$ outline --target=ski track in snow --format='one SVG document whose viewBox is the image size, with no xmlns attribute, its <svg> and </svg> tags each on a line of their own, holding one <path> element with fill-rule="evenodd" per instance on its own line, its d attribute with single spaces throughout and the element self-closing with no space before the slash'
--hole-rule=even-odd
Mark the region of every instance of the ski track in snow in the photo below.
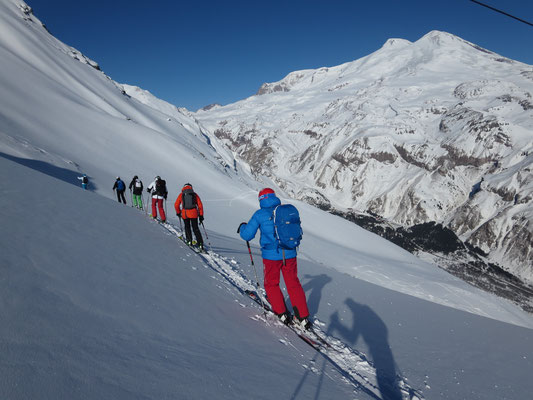
<svg viewBox="0 0 533 400">
<path fill-rule="evenodd" d="M 315 318 L 313 322 L 313 331 L 326 344 L 316 353 L 322 355 L 328 361 L 340 372 L 344 381 L 349 384 L 353 385 L 356 390 L 363 391 L 377 399 L 383 399 L 379 389 L 377 372 L 374 366 L 365 354 L 350 347 L 338 339 L 327 335 L 320 327 L 326 324 Z M 196 253 L 205 263 L 206 268 L 210 268 L 219 275 L 211 278 L 231 286 L 239 291 L 239 298 L 246 289 L 260 294 L 262 301 L 268 304 L 264 290 L 260 288 L 237 268 L 238 264 L 235 260 L 231 260 L 209 249 L 206 253 Z M 404 378 L 397 374 L 396 383 L 402 394 L 402 400 L 423 400 L 424 398 L 420 392 L 410 387 Z M 298 351 L 298 347 L 293 344 L 295 333 L 291 330 L 283 329 L 284 333 L 276 332 L 283 336 L 279 338 L 280 343 L 293 348 Z M 270 325 L 285 328 L 281 322 L 264 313 L 256 315 L 253 319 Z M 164 223 L 158 222 L 170 234 L 175 236 L 181 241 L 184 234 L 181 229 L 168 222 Z M 314 368 L 306 364 L 302 367 L 312 372 Z M 239 304 L 244 307 L 248 307 L 244 302 L 238 299 Z M 228 291 L 235 295 L 235 291 L 228 285 Z M 315 363 L 314 358 L 307 363 Z M 222 289 L 222 285 L 216 285 Z M 253 300 L 251 305 L 255 306 Z"/>
</svg>

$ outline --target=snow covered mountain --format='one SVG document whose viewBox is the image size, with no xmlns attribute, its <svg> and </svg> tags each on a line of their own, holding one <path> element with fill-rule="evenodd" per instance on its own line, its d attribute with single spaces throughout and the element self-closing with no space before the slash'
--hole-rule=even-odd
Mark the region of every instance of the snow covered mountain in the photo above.
<svg viewBox="0 0 533 400">
<path fill-rule="evenodd" d="M 432 31 L 414 43 L 399 39 L 390 39 L 377 51 L 361 59 L 335 67 L 292 72 L 279 82 L 263 84 L 256 95 L 233 104 L 197 112 L 196 117 L 227 146 L 254 176 L 272 179 L 293 197 L 329 210 L 369 213 L 404 226 L 436 221 L 450 228 L 463 240 L 487 253 L 489 258 L 529 283 L 533 282 L 533 97 L 533 67 L 500 56 L 448 33 Z"/>
<path fill-rule="evenodd" d="M 336 355 L 337 368 L 272 319 L 268 319 L 236 289 L 256 285 L 246 247 L 235 231 L 241 221 L 246 221 L 257 208 L 257 191 L 269 178 L 258 181 L 204 125 L 196 115 L 163 102 L 142 89 L 116 83 L 98 68 L 98 64 L 51 36 L 21 0 L 0 0 L 0 241 L 0 346 L 2 350 L 0 393 L 1 399 L 56 398 L 82 399 L 243 398 L 389 399 L 526 398 L 533 389 L 529 376 L 533 361 L 533 318 L 512 303 L 479 290 L 356 225 L 295 199 L 302 218 L 305 237 L 299 252 L 299 271 L 315 325 L 342 351 Z M 148 218 L 143 212 L 116 203 L 111 188 L 117 174 L 127 181 L 137 173 L 146 184 L 157 174 L 168 180 L 170 230 Z M 204 201 L 210 254 L 201 259 L 175 237 L 179 224 L 172 212 L 172 204 L 184 182 L 191 182 Z M 77 176 L 84 172 L 90 177 L 89 192 L 81 190 Z M 257 239 L 251 244 L 257 267 L 261 265 Z"/>
</svg>

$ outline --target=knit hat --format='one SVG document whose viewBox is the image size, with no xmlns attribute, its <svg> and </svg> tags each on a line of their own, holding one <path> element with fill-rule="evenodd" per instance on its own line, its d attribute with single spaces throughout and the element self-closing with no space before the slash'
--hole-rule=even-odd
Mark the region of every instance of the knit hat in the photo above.
<svg viewBox="0 0 533 400">
<path fill-rule="evenodd" d="M 261 190 L 258 195 L 258 199 L 261 201 L 262 199 L 267 198 L 269 194 L 275 194 L 274 190 L 270 188 L 265 188 Z"/>
</svg>

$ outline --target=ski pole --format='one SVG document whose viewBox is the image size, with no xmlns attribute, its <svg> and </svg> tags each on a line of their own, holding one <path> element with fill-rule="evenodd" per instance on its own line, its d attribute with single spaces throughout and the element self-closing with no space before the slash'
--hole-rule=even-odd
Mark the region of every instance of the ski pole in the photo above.
<svg viewBox="0 0 533 400">
<path fill-rule="evenodd" d="M 130 195 L 131 207 L 133 207 L 133 198 L 132 191 L 130 188 Z"/>
<path fill-rule="evenodd" d="M 211 248 L 211 244 L 208 236 L 207 233 L 205 226 L 202 220 L 201 224 L 204 230 L 204 233 L 208 242 L 209 248 Z"/>
<path fill-rule="evenodd" d="M 259 294 L 260 285 L 259 282 L 257 273 L 253 259 L 253 258 L 249 241 L 246 241 L 250 257 L 252 266 L 255 274 L 256 280 L 256 284 L 258 291 L 258 296 L 260 300 L 263 310 L 265 318 L 266 320 L 266 311 L 265 306 L 263 302 L 262 298 Z"/>
<path fill-rule="evenodd" d="M 146 203 L 145 200 L 145 196 L 143 192 L 142 195 L 143 205 L 143 209 L 146 215 L 147 213 L 147 205 L 148 197 L 146 197 Z"/>
<path fill-rule="evenodd" d="M 252 265 L 256 279 L 256 285 L 258 289 L 258 293 L 257 294 L 260 300 L 264 315 L 266 320 L 267 316 L 266 315 L 266 309 L 261 296 L 260 297 L 259 292 L 260 286 L 257 273 L 253 259 L 253 258 L 249 241 L 246 241 Z M 243 225 L 245 225 L 245 223 L 241 223 L 238 228 L 237 233 L 239 233 L 242 226 Z"/>
<path fill-rule="evenodd" d="M 179 222 L 180 227 L 180 231 L 179 238 L 185 241 L 185 239 L 183 239 L 183 233 L 182 218 L 180 214 L 179 213 L 175 214 L 177 215 Z"/>
</svg>

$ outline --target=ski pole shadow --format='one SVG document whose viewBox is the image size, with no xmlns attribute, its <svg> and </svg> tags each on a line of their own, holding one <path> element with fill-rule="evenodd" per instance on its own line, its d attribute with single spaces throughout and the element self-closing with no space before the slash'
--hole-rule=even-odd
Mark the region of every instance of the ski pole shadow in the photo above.
<svg viewBox="0 0 533 400">
<path fill-rule="evenodd" d="M 377 379 L 377 383 L 382 396 L 383 400 L 402 400 L 402 395 L 397 380 L 396 366 L 392 352 L 388 342 L 388 331 L 386 326 L 379 316 L 367 305 L 359 304 L 349 298 L 344 301 L 353 314 L 353 322 L 351 327 L 346 326 L 340 321 L 337 311 L 331 316 L 330 321 L 329 332 L 337 332 L 348 342 L 353 346 L 361 336 L 368 346 L 376 371 Z"/>
<path fill-rule="evenodd" d="M 307 282 L 302 285 L 305 292 L 311 291 L 307 298 L 307 303 L 310 315 L 315 315 L 318 311 L 323 288 L 333 280 L 325 274 L 315 275 L 305 274 L 304 278 Z M 322 388 L 327 361 L 324 357 L 322 363 L 320 376 L 317 385 L 314 399 L 318 399 Z M 290 399 L 295 400 L 300 393 L 301 389 L 312 371 L 308 368 L 302 377 Z M 312 363 L 316 363 L 320 354 L 317 352 L 311 361 Z"/>
<path fill-rule="evenodd" d="M 0 157 L 13 161 L 21 165 L 25 166 L 60 180 L 81 188 L 81 182 L 78 178 L 81 173 L 64 168 L 55 166 L 54 165 L 44 161 L 21 158 L 0 152 Z M 92 181 L 91 177 L 88 176 L 89 180 L 88 190 L 93 191 L 97 188 Z"/>
<path fill-rule="evenodd" d="M 303 276 L 307 283 L 302 285 L 305 292 L 310 292 L 307 298 L 307 303 L 310 315 L 316 315 L 318 311 L 319 306 L 322 295 L 322 291 L 325 286 L 332 281 L 332 278 L 325 274 L 313 275 L 307 274 Z"/>
<path fill-rule="evenodd" d="M 298 397 L 305 382 L 312 372 L 310 368 L 307 368 L 300 381 L 291 396 L 289 400 L 296 400 Z M 321 390 L 323 382 L 326 365 L 326 359 L 323 359 L 323 362 L 321 370 L 321 374 L 317 386 L 314 399 L 318 400 Z M 311 360 L 313 364 L 317 362 L 319 355 L 318 351 Z"/>
</svg>

